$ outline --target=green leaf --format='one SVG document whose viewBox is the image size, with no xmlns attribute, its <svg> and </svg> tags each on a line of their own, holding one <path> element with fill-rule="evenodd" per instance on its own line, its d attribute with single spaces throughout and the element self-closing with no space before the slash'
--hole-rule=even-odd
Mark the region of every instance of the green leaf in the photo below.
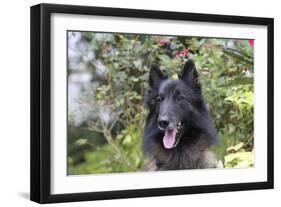
<svg viewBox="0 0 281 207">
<path fill-rule="evenodd" d="M 229 134 L 231 134 L 235 131 L 236 127 L 232 124 L 230 122 L 229 127 Z"/>
<path fill-rule="evenodd" d="M 122 143 L 125 145 L 130 145 L 132 143 L 133 139 L 131 135 L 126 135 L 125 138 L 124 138 Z"/>
<path fill-rule="evenodd" d="M 239 60 L 252 65 L 253 64 L 253 60 L 246 54 L 238 50 L 231 48 L 223 48 L 222 51 L 226 54 L 238 59 L 239 59 Z"/>
<path fill-rule="evenodd" d="M 178 79 L 178 73 L 177 75 L 176 73 L 172 75 L 171 78 L 171 79 L 176 80 Z"/>
<path fill-rule="evenodd" d="M 232 151 L 238 152 L 236 151 L 238 151 L 243 147 L 244 143 L 242 142 L 240 142 L 240 143 L 234 146 L 232 146 L 226 149 L 227 152 Z"/>
<path fill-rule="evenodd" d="M 89 139 L 79 139 L 74 143 L 77 144 L 79 146 L 81 146 L 87 144 L 88 140 Z"/>
<path fill-rule="evenodd" d="M 229 154 L 224 157 L 225 163 L 224 163 L 226 167 L 234 167 L 239 166 L 248 167 L 252 165 L 253 165 L 253 160 L 254 160 L 253 156 L 253 152 L 240 152 L 236 153 L 233 153 Z M 240 163 L 242 164 L 239 164 Z"/>
<path fill-rule="evenodd" d="M 242 85 L 253 84 L 253 77 L 239 77 L 234 79 L 233 79 L 229 81 L 225 84 L 219 85 L 219 87 L 226 87 L 233 86 Z"/>
<path fill-rule="evenodd" d="M 166 62 L 164 61 L 170 61 L 171 60 L 169 56 L 167 55 L 160 55 L 159 57 L 162 61 Z"/>
</svg>

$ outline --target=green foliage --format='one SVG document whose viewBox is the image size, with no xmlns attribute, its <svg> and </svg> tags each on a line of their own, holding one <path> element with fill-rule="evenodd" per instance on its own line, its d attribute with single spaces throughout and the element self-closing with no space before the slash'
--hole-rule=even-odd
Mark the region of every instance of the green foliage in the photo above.
<svg viewBox="0 0 281 207">
<path fill-rule="evenodd" d="M 141 157 L 141 146 L 140 131 L 133 124 L 127 129 L 123 129 L 121 132 L 116 138 L 113 143 L 100 146 L 92 146 L 95 150 L 92 152 L 87 152 L 85 155 L 85 162 L 80 164 L 75 167 L 75 174 L 90 174 L 94 172 L 97 173 L 120 172 L 131 172 L 136 171 L 143 165 L 144 161 Z M 83 144 L 89 144 L 86 139 L 79 139 L 76 143 L 80 145 Z M 118 146 L 118 148 L 115 147 Z"/>
<path fill-rule="evenodd" d="M 150 66 L 153 62 L 159 64 L 162 70 L 173 79 L 177 79 L 183 63 L 188 59 L 193 59 L 199 72 L 205 98 L 214 121 L 221 144 L 213 148 L 224 167 L 244 167 L 253 166 L 253 79 L 253 47 L 245 40 L 222 39 L 186 37 L 144 35 L 134 34 L 114 34 L 85 32 L 70 34 L 69 38 L 76 35 L 81 36 L 78 44 L 84 44 L 88 49 L 81 52 L 83 65 L 79 64 L 68 67 L 69 75 L 91 73 L 92 81 L 82 84 L 82 95 L 77 97 L 81 114 L 86 108 L 88 113 L 87 117 L 81 125 L 75 126 L 70 119 L 78 119 L 69 115 L 68 138 L 68 174 L 106 173 L 115 172 L 129 172 L 141 170 L 145 163 L 141 147 L 141 140 L 147 112 L 143 106 L 143 98 L 148 86 L 148 75 Z M 93 53 L 95 58 L 88 60 L 89 53 Z M 79 131 L 86 132 L 81 134 Z"/>
<path fill-rule="evenodd" d="M 229 147 L 226 151 L 230 154 L 227 154 L 224 158 L 224 164 L 225 168 L 242 168 L 249 167 L 253 166 L 254 162 L 254 155 L 252 151 L 247 152 L 243 147 L 245 143 L 241 142 L 239 144 Z"/>
</svg>

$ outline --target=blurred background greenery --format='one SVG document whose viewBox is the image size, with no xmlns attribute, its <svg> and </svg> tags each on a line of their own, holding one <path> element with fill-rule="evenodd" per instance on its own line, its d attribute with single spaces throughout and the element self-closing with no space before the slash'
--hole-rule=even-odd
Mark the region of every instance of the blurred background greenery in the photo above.
<svg viewBox="0 0 281 207">
<path fill-rule="evenodd" d="M 219 167 L 229 168 L 236 167 L 249 167 L 254 165 L 253 108 L 254 99 L 253 88 L 253 56 L 254 40 L 228 39 L 196 37 L 146 35 L 142 34 L 122 34 L 68 31 L 68 142 L 67 146 L 68 154 L 67 163 L 69 175 L 121 172 L 132 172 L 140 170 L 145 164 L 145 158 L 142 153 L 142 136 L 147 112 L 143 105 L 143 97 L 148 87 L 147 83 L 149 68 L 152 63 L 157 63 L 166 74 L 175 79 L 183 64 L 188 59 L 192 59 L 195 63 L 200 76 L 200 80 L 203 86 L 203 92 L 219 136 L 220 144 L 212 149 L 217 155 Z"/>
</svg>

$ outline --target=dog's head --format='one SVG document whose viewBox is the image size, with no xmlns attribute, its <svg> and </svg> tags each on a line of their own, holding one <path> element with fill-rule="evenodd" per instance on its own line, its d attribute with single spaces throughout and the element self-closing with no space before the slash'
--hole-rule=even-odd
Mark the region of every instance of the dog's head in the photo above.
<svg viewBox="0 0 281 207">
<path fill-rule="evenodd" d="M 162 137 L 163 144 L 166 149 L 170 149 L 176 146 L 185 133 L 193 129 L 198 129 L 203 128 L 208 131 L 212 130 L 212 126 L 209 126 L 209 116 L 207 110 L 201 91 L 201 86 L 198 80 L 198 73 L 193 62 L 190 60 L 185 63 L 178 80 L 172 80 L 167 78 L 160 70 L 157 66 L 153 65 L 150 70 L 149 81 L 150 89 L 146 98 L 146 103 L 149 107 L 151 112 L 157 117 L 157 126 L 163 134 L 163 139 Z M 211 137 L 215 136 L 215 132 L 211 132 Z"/>
</svg>

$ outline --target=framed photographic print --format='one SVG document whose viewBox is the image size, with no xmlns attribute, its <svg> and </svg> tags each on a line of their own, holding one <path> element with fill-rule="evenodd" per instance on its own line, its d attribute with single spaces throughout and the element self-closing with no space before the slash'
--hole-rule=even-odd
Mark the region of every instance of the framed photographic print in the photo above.
<svg viewBox="0 0 281 207">
<path fill-rule="evenodd" d="M 248 190 L 273 188 L 273 19 L 269 18 L 234 16 L 96 7 L 45 4 L 31 6 L 31 200 L 42 203 L 95 200 L 185 194 Z"/>
</svg>

